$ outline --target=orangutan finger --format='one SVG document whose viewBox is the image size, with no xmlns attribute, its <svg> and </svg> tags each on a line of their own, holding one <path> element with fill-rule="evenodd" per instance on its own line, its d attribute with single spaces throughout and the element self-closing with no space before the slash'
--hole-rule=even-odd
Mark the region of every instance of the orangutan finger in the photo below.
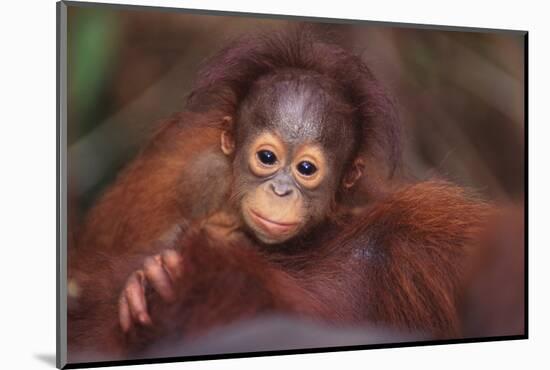
<svg viewBox="0 0 550 370">
<path fill-rule="evenodd" d="M 125 289 L 125 294 L 133 320 L 143 325 L 151 325 L 151 320 L 147 311 L 147 306 L 145 298 L 144 283 L 144 279 L 145 279 L 143 271 L 139 270 L 132 274 L 129 279 Z"/>
<path fill-rule="evenodd" d="M 123 294 L 122 294 L 119 300 L 119 322 L 122 329 L 125 333 L 129 331 L 132 327 L 133 326 L 132 319 L 128 303 L 125 295 Z"/>
<path fill-rule="evenodd" d="M 174 282 L 182 277 L 183 273 L 183 266 L 182 262 L 183 260 L 180 254 L 176 251 L 172 249 L 168 249 L 163 251 L 161 255 L 163 265 L 166 270 L 170 276 L 170 277 Z"/>
<path fill-rule="evenodd" d="M 171 279 L 167 272 L 162 265 L 161 258 L 149 257 L 144 260 L 144 272 L 148 282 L 159 295 L 166 301 L 170 302 L 174 300 L 174 291 L 172 285 Z"/>
</svg>

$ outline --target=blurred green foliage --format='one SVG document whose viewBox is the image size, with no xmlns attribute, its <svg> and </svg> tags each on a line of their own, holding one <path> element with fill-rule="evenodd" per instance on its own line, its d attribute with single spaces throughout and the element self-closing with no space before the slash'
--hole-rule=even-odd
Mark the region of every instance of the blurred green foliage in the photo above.
<svg viewBox="0 0 550 370">
<path fill-rule="evenodd" d="M 104 117 L 106 111 L 97 109 L 112 74 L 120 36 L 118 19 L 113 11 L 105 9 L 85 8 L 75 8 L 69 7 L 68 44 L 68 73 L 69 109 L 72 123 L 69 127 L 69 145 L 98 125 Z"/>
</svg>

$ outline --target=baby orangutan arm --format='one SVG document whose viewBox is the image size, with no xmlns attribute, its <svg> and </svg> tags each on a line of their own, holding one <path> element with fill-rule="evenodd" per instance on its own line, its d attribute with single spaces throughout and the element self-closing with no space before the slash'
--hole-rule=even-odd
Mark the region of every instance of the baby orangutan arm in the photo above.
<svg viewBox="0 0 550 370">
<path fill-rule="evenodd" d="M 168 247 L 160 253 L 145 258 L 142 267 L 131 274 L 126 282 L 125 286 L 120 295 L 118 304 L 120 325 L 124 332 L 130 331 L 135 324 L 147 326 L 153 324 L 147 309 L 147 297 L 146 293 L 148 289 L 157 293 L 164 302 L 170 303 L 175 300 L 174 284 L 178 282 L 184 272 L 181 253 L 172 248 Z M 198 227 L 206 232 L 210 237 L 214 237 L 219 240 L 234 240 L 240 237 L 238 220 L 231 212 L 220 211 L 198 223 Z"/>
<path fill-rule="evenodd" d="M 142 268 L 132 273 L 128 279 L 119 299 L 119 322 L 124 332 L 128 332 L 136 323 L 147 326 L 152 323 L 147 310 L 147 305 L 145 292 L 150 286 L 165 302 L 172 302 L 175 298 L 173 287 L 173 283 L 180 279 L 183 273 L 182 257 L 178 252 L 173 249 L 166 249 L 160 253 L 146 258 L 143 264 Z"/>
</svg>

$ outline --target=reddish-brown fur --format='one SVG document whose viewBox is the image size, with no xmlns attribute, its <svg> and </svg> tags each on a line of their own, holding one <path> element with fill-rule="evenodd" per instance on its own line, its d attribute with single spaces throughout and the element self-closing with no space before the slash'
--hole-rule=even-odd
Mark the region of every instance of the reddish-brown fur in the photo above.
<svg viewBox="0 0 550 370">
<path fill-rule="evenodd" d="M 480 241 L 478 257 L 470 265 L 470 278 L 464 289 L 464 293 L 461 300 L 460 311 L 464 322 L 462 334 L 466 337 L 521 335 L 526 333 L 525 320 L 525 240 L 525 211 L 523 205 L 519 204 L 512 207 L 502 207 L 491 220 Z"/>
<path fill-rule="evenodd" d="M 148 145 L 122 173 L 89 214 L 69 259 L 69 280 L 78 286 L 77 294 L 69 297 L 69 355 L 71 362 L 138 356 L 141 350 L 162 337 L 192 338 L 215 326 L 266 312 L 283 312 L 341 324 L 372 323 L 425 333 L 437 338 L 460 336 L 460 323 L 457 307 L 469 256 L 491 207 L 455 186 L 438 180 L 405 186 L 389 179 L 399 164 L 398 131 L 389 101 L 360 59 L 331 44 L 319 43 L 306 33 L 289 41 L 278 36 L 258 41 L 254 39 L 231 47 L 221 53 L 201 75 L 189 101 L 188 109 L 164 123 Z M 224 116 L 233 116 L 250 83 L 261 74 L 280 67 L 311 69 L 341 81 L 356 107 L 363 134 L 360 153 L 367 159 L 365 181 L 339 197 L 340 209 L 327 217 L 330 221 L 291 251 L 260 248 L 245 237 L 223 242 L 188 220 L 194 203 L 207 203 L 204 216 L 227 200 L 225 188 L 215 189 L 211 199 L 202 199 L 205 183 L 181 176 L 203 153 L 218 148 Z M 177 286 L 177 301 L 166 305 L 153 293 L 148 298 L 154 327 L 137 329 L 125 336 L 119 328 L 117 311 L 118 297 L 129 275 L 141 266 L 144 257 L 157 253 L 167 246 L 179 248 L 183 256 L 184 279 Z M 175 225 L 189 227 L 181 233 L 171 233 Z M 356 208 L 345 206 L 352 200 Z M 227 180 L 229 173 L 219 177 Z"/>
<path fill-rule="evenodd" d="M 76 353 L 86 350 L 97 351 L 97 345 L 104 345 L 110 351 L 120 347 L 111 342 L 119 343 L 116 301 L 128 275 L 134 270 L 140 267 L 144 257 L 165 247 L 157 241 L 167 231 L 183 219 L 181 209 L 185 208 L 185 198 L 181 202 L 179 193 L 186 190 L 180 183 L 180 172 L 190 158 L 201 152 L 203 148 L 212 146 L 219 141 L 219 129 L 205 127 L 182 127 L 184 117 L 188 119 L 192 114 L 177 114 L 159 126 L 150 143 L 138 156 L 117 178 L 116 185 L 107 191 L 87 216 L 75 247 L 69 251 L 68 266 L 68 282 L 78 284 L 78 297 L 68 296 L 68 337 L 69 355 L 74 344 Z M 115 334 L 105 336 L 105 329 Z"/>
<path fill-rule="evenodd" d="M 94 271 L 89 284 L 95 291 L 84 291 L 84 295 L 92 296 L 94 310 L 87 311 L 81 319 L 87 325 L 78 329 L 72 340 L 80 345 L 74 349 L 94 349 L 108 356 L 125 356 L 128 350 L 133 353 L 169 333 L 176 338 L 191 338 L 215 326 L 264 312 L 279 312 L 297 314 L 343 324 L 356 323 L 376 323 L 398 328 L 429 333 L 439 338 L 459 336 L 460 325 L 457 308 L 470 248 L 476 245 L 476 237 L 490 207 L 466 196 L 461 189 L 444 182 L 430 182 L 405 187 L 383 199 L 343 229 L 333 242 L 319 238 L 317 248 L 290 255 L 261 252 L 242 239 L 232 243 L 211 239 L 198 229 L 177 242 L 184 256 L 185 279 L 178 287 L 178 301 L 173 304 L 165 304 L 153 295 L 149 298 L 152 303 L 150 308 L 154 326 L 136 331 L 126 339 L 118 328 L 117 309 L 117 294 L 128 274 L 139 266 L 139 254 L 133 265 L 131 255 L 123 258 L 107 258 L 95 265 L 88 259 Z M 98 266 L 108 269 L 110 277 L 104 280 Z M 110 299 L 98 305 L 96 300 L 110 292 Z M 156 252 L 154 248 L 143 253 L 142 257 Z"/>
</svg>

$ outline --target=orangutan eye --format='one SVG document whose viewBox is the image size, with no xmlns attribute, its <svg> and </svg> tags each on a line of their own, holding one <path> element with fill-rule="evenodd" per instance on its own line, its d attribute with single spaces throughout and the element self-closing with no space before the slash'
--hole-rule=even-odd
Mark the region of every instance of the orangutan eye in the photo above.
<svg viewBox="0 0 550 370">
<path fill-rule="evenodd" d="M 310 176 L 314 174 L 317 170 L 316 166 L 310 162 L 308 161 L 303 161 L 297 164 L 297 171 L 301 174 L 305 176 Z"/>
<path fill-rule="evenodd" d="M 273 165 L 277 162 L 277 158 L 275 154 L 271 151 L 267 150 L 261 150 L 257 152 L 257 156 L 261 163 L 269 166 Z"/>
</svg>

